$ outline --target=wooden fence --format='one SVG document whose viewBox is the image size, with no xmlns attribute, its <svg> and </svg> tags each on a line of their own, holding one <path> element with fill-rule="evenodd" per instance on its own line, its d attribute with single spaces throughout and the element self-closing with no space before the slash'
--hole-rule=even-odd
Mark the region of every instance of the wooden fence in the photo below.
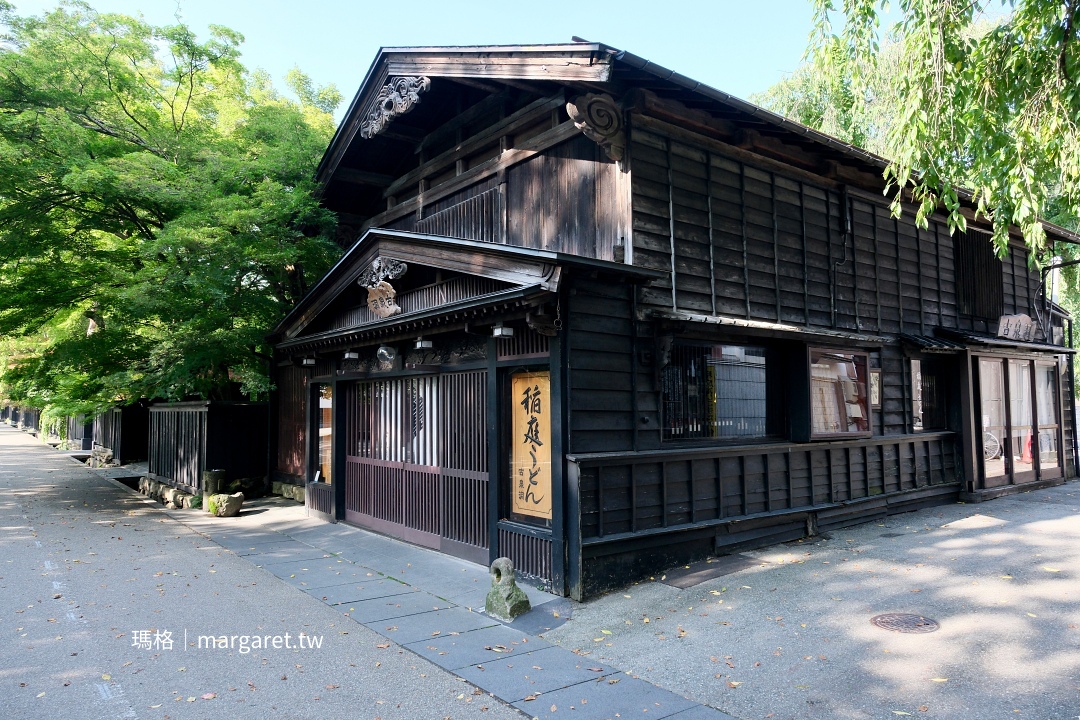
<svg viewBox="0 0 1080 720">
<path fill-rule="evenodd" d="M 265 477 L 267 469 L 267 405 L 258 403 L 205 402 L 201 401 L 155 405 L 150 407 L 149 451 L 149 473 L 154 477 L 193 492 L 201 492 L 201 473 L 209 468 L 225 470 L 227 480 Z"/>
<path fill-rule="evenodd" d="M 65 446 L 70 450 L 92 450 L 94 421 L 81 414 L 76 416 L 69 416 L 65 418 L 66 430 Z"/>
<path fill-rule="evenodd" d="M 774 443 L 753 446 L 630 453 L 597 453 L 573 457 L 577 467 L 582 543 L 609 541 L 645 531 L 653 532 L 705 525 L 718 525 L 731 520 L 816 508 L 828 508 L 857 499 L 960 482 L 955 433 L 944 432 L 808 444 Z"/>
<path fill-rule="evenodd" d="M 123 465 L 146 460 L 148 456 L 149 409 L 141 405 L 110 408 L 94 418 L 92 442 L 92 447 L 111 449 L 114 460 Z"/>
</svg>

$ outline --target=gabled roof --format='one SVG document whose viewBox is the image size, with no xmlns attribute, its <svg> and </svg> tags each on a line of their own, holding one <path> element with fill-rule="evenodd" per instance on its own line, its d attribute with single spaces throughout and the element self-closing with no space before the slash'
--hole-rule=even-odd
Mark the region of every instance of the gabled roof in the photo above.
<svg viewBox="0 0 1080 720">
<path fill-rule="evenodd" d="M 362 182 L 386 187 L 397 177 L 401 159 L 420 153 L 427 134 L 451 120 L 462 121 L 462 108 L 448 108 L 450 96 L 435 89 L 440 80 L 453 83 L 459 92 L 528 90 L 540 97 L 549 97 L 558 86 L 577 92 L 603 92 L 622 97 L 634 90 L 646 90 L 661 101 L 675 101 L 689 111 L 706 111 L 711 125 L 727 127 L 732 134 L 784 157 L 785 151 L 795 162 L 820 163 L 819 173 L 829 174 L 828 168 L 844 167 L 863 177 L 879 178 L 889 163 L 885 158 L 830 136 L 632 54 L 601 43 L 579 42 L 560 44 L 428 47 L 387 47 L 379 50 L 317 170 L 317 179 L 325 188 L 336 183 Z M 391 123 L 384 132 L 358 143 L 361 128 L 378 102 L 387 102 L 379 96 L 391 78 L 425 78 L 431 81 L 431 89 L 416 94 L 416 109 Z M 1059 239 L 1080 243 L 1080 235 L 1050 223 L 1044 223 L 1048 231 Z M 470 109 L 480 110 L 479 100 Z"/>
<path fill-rule="evenodd" d="M 509 290 L 533 289 L 546 293 L 557 292 L 564 272 L 568 270 L 612 275 L 635 282 L 644 282 L 663 277 L 664 272 L 563 253 L 394 230 L 372 229 L 367 232 L 319 281 L 278 325 L 270 337 L 272 342 L 291 343 L 346 289 L 356 282 L 376 258 L 389 259 L 500 281 L 511 286 Z M 376 324 L 383 327 L 411 320 L 410 316 L 397 315 Z M 476 298 L 485 302 L 492 298 Z"/>
</svg>

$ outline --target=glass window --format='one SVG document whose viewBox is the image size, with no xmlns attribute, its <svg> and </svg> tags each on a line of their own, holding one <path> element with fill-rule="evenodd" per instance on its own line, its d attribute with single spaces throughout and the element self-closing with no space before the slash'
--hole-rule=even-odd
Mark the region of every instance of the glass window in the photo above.
<svg viewBox="0 0 1080 720">
<path fill-rule="evenodd" d="M 983 461 L 984 477 L 989 481 L 994 478 L 1003 478 L 1007 473 L 1005 447 L 1006 417 L 1004 401 L 1004 384 L 1003 361 L 979 359 L 979 373 Z M 989 487 L 1000 482 L 987 482 Z"/>
<path fill-rule="evenodd" d="M 912 401 L 913 405 L 913 432 L 947 430 L 947 420 L 942 363 L 937 358 L 911 360 Z"/>
<path fill-rule="evenodd" d="M 1009 389 L 1011 426 L 1009 435 L 1014 477 L 1034 472 L 1033 451 L 1034 447 L 1032 395 L 1032 371 L 1030 361 L 1009 360 Z"/>
<path fill-rule="evenodd" d="M 1040 474 L 1044 477 L 1053 477 L 1059 473 L 1060 463 L 1058 447 L 1058 401 L 1057 397 L 1058 379 L 1057 367 L 1052 364 L 1037 363 L 1035 367 L 1036 396 L 1037 410 Z"/>
<path fill-rule="evenodd" d="M 867 391 L 868 357 L 865 353 L 850 353 L 811 349 L 810 354 L 812 437 L 849 434 L 870 434 Z"/>
<path fill-rule="evenodd" d="M 331 482 L 332 454 L 332 385 L 322 384 L 317 387 L 318 408 L 317 413 L 317 423 L 318 427 L 317 438 L 317 467 L 320 482 Z"/>
<path fill-rule="evenodd" d="M 729 345 L 697 345 L 677 343 L 672 347 L 670 363 L 663 370 L 663 439 L 670 440 L 710 438 L 733 439 L 761 438 L 767 436 L 767 351 L 760 347 Z"/>
</svg>

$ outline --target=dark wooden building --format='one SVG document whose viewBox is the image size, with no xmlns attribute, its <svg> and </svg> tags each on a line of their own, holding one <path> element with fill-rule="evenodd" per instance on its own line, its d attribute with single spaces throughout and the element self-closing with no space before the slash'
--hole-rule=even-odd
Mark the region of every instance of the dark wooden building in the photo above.
<svg viewBox="0 0 1080 720">
<path fill-rule="evenodd" d="M 318 170 L 325 204 L 340 215 L 344 256 L 275 331 L 277 362 L 270 451 L 274 480 L 306 484 L 310 511 L 481 562 L 504 556 L 557 591 L 579 598 L 693 558 L 802 536 L 929 504 L 982 499 L 1075 476 L 1076 443 L 1072 388 L 1071 324 L 1017 238 L 1004 261 L 994 256 L 986 227 L 972 217 L 967 232 L 950 236 L 942 216 L 917 229 L 911 209 L 895 219 L 882 196 L 882 159 L 601 43 L 538 46 L 386 49 L 379 53 Z M 1077 236 L 1048 225 L 1051 242 L 1077 242 Z"/>
</svg>

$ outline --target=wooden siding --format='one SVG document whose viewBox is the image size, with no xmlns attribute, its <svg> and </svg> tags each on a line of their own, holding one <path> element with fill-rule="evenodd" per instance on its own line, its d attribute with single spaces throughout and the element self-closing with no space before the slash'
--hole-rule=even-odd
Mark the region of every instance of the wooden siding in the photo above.
<svg viewBox="0 0 1080 720">
<path fill-rule="evenodd" d="M 669 272 L 673 281 L 658 282 L 641 294 L 643 303 L 704 314 L 723 315 L 816 328 L 888 334 L 896 333 L 929 334 L 935 326 L 981 332 L 996 331 L 983 319 L 959 312 L 955 247 L 945 225 L 935 217 L 926 230 L 916 228 L 911 210 L 894 219 L 884 203 L 743 162 L 712 149 L 678 140 L 655 131 L 635 127 L 631 134 L 634 264 Z M 1013 247 L 1004 262 L 994 260 L 1004 279 L 1003 313 L 1033 313 L 1040 276 L 1027 269 L 1028 253 L 1023 247 Z"/>
<path fill-rule="evenodd" d="M 685 527 L 817 507 L 825 507 L 869 497 L 921 489 L 939 485 L 956 485 L 958 461 L 952 432 L 808 444 L 780 444 L 625 454 L 604 453 L 580 458 L 579 493 L 581 500 L 581 533 L 583 541 L 663 529 L 672 531 Z"/>
<path fill-rule="evenodd" d="M 302 481 L 306 477 L 304 440 L 307 430 L 307 387 L 308 373 L 305 369 L 295 366 L 278 367 L 276 395 L 277 402 L 275 474 L 291 481 Z"/>
<path fill-rule="evenodd" d="M 395 299 L 401 310 L 399 315 L 405 315 L 496 292 L 507 287 L 506 283 L 479 276 L 459 276 L 437 283 L 399 293 Z M 364 304 L 351 308 L 340 313 L 331 320 L 329 329 L 333 330 L 356 327 L 381 320 Z"/>
<path fill-rule="evenodd" d="M 385 222 L 382 227 L 568 253 L 608 260 L 614 259 L 618 236 L 620 204 L 616 199 L 619 169 L 594 142 L 580 135 L 574 136 L 511 167 L 501 176 L 491 176 L 411 213 Z"/>
<path fill-rule="evenodd" d="M 614 199 L 617 166 L 605 157 L 597 145 L 583 136 L 578 136 L 508 170 L 507 176 L 508 218 L 508 243 L 512 245 L 563 252 L 609 260 L 613 259 L 614 246 L 618 241 L 614 234 L 618 225 L 615 215 L 617 204 Z"/>
<path fill-rule="evenodd" d="M 656 410 L 657 403 L 650 385 L 639 385 L 640 379 L 635 377 L 631 314 L 632 290 L 631 286 L 578 281 L 574 285 L 567 308 L 570 363 L 569 376 L 569 452 L 595 452 L 634 448 L 636 390 L 646 407 Z M 650 427 L 655 430 L 660 426 L 654 422 Z"/>
</svg>

